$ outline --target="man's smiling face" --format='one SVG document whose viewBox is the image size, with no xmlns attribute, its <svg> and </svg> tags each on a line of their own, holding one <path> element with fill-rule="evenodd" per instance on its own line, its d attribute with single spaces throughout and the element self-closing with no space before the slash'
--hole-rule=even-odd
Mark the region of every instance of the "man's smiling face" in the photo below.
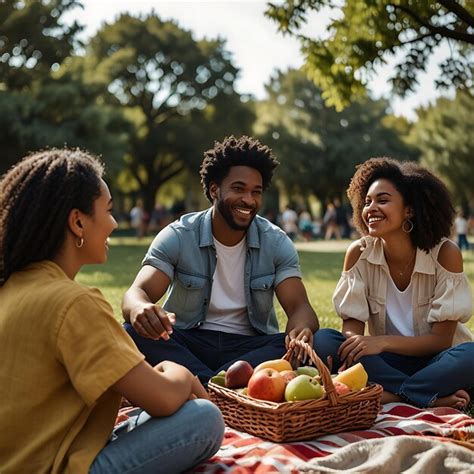
<svg viewBox="0 0 474 474">
<path fill-rule="evenodd" d="M 228 174 L 223 180 L 220 186 L 214 183 L 212 184 L 214 197 L 214 206 L 230 228 L 234 230 L 245 231 L 250 225 L 261 206 L 263 189 L 262 181 L 262 177 L 259 171 L 253 168 L 245 166 L 232 166 Z"/>
</svg>

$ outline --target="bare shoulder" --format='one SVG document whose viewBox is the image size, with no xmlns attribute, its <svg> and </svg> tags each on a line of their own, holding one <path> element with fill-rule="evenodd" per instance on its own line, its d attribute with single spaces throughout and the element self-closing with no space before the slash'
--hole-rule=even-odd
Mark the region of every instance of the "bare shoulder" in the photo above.
<svg viewBox="0 0 474 474">
<path fill-rule="evenodd" d="M 455 273 L 459 273 L 463 272 L 463 262 L 462 255 L 459 249 L 455 243 L 447 239 L 442 245 L 439 252 L 438 257 L 438 261 L 441 266 L 450 272 Z"/>
<path fill-rule="evenodd" d="M 351 243 L 349 247 L 346 252 L 344 262 L 344 271 L 348 271 L 356 264 L 359 259 L 362 252 L 361 245 L 361 241 L 360 239 Z"/>
</svg>

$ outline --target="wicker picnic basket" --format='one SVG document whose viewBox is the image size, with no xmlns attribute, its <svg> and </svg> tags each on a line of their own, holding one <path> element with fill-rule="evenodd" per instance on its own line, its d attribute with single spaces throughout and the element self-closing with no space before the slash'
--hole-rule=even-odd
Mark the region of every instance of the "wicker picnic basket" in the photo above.
<svg viewBox="0 0 474 474">
<path fill-rule="evenodd" d="M 318 370 L 325 388 L 325 397 L 318 400 L 312 400 L 278 403 L 255 399 L 235 391 L 210 382 L 208 388 L 211 399 L 221 410 L 226 424 L 231 427 L 276 442 L 298 441 L 312 439 L 327 434 L 368 428 L 372 426 L 381 406 L 382 386 L 375 384 L 371 384 L 359 391 L 340 396 L 336 393 L 329 370 L 308 344 L 298 341 L 296 345 L 302 347 Z M 294 369 L 293 356 L 294 348 L 290 348 L 283 358 L 291 362 Z"/>
</svg>

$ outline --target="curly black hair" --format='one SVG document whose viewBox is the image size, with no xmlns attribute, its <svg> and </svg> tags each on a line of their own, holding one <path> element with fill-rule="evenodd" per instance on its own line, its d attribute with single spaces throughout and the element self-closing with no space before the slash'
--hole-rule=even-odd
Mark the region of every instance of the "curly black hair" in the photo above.
<svg viewBox="0 0 474 474">
<path fill-rule="evenodd" d="M 362 212 L 365 202 L 366 195 L 371 184 L 378 179 L 385 179 L 391 182 L 403 197 L 404 203 L 412 208 L 414 215 L 411 219 L 413 226 L 410 236 L 414 245 L 427 252 L 441 241 L 442 237 L 449 237 L 455 215 L 455 211 L 449 191 L 441 180 L 425 168 L 415 162 L 407 161 L 398 161 L 385 157 L 372 158 L 358 166 L 348 188 L 347 193 L 354 212 L 354 224 L 361 235 L 367 235 L 368 229 L 362 217 Z"/>
<path fill-rule="evenodd" d="M 220 185 L 232 166 L 247 166 L 255 169 L 259 171 L 262 177 L 263 190 L 267 189 L 271 181 L 274 169 L 278 166 L 279 162 L 274 157 L 270 148 L 262 144 L 255 138 L 244 136 L 237 138 L 233 136 L 228 136 L 221 142 L 216 141 L 214 147 L 204 153 L 204 158 L 200 168 L 201 181 L 205 195 L 212 204 L 212 199 L 209 191 L 209 187 L 212 182 Z"/>
<path fill-rule="evenodd" d="M 12 273 L 21 269 L 31 263 L 52 258 L 56 255 L 65 240 L 68 215 L 72 209 L 78 209 L 88 215 L 92 215 L 94 202 L 100 195 L 101 179 L 104 173 L 104 167 L 97 158 L 86 152 L 76 149 L 52 149 L 33 153 L 14 165 L 0 180 L 0 286 L 4 284 Z"/>
</svg>

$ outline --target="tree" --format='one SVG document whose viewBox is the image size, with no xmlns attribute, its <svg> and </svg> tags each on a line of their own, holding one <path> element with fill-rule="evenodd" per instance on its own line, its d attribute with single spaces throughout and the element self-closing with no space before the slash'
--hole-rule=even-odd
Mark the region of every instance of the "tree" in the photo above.
<svg viewBox="0 0 474 474">
<path fill-rule="evenodd" d="M 64 59 L 71 55 L 74 49 L 77 33 L 84 28 L 76 22 L 69 26 L 62 22 L 63 15 L 70 10 L 82 6 L 78 0 L 5 0 L 0 3 L 0 89 L 17 90 L 28 89 L 32 81 L 49 76 L 52 68 L 57 70 Z"/>
<path fill-rule="evenodd" d="M 277 22 L 280 30 L 298 38 L 306 57 L 306 68 L 310 76 L 321 89 L 328 105 L 334 105 L 339 110 L 355 99 L 365 95 L 368 82 L 379 66 L 385 63 L 388 55 L 400 57 L 391 80 L 394 92 L 401 96 L 415 89 L 418 74 L 425 69 L 429 58 L 442 40 L 448 40 L 452 54 L 440 64 L 441 74 L 437 81 L 438 87 L 472 88 L 473 49 L 474 41 L 474 3 L 470 0 L 439 0 L 434 2 L 429 0 L 347 0 L 343 1 L 329 0 L 287 0 L 277 3 L 269 3 L 266 14 Z M 310 12 L 318 12 L 330 8 L 332 19 L 327 29 L 327 35 L 320 39 L 310 38 L 301 32 Z"/>
<path fill-rule="evenodd" d="M 148 212 L 153 208 L 157 191 L 162 184 L 177 176 L 186 169 L 187 162 L 197 155 L 202 157 L 202 150 L 196 150 L 196 123 L 206 122 L 210 104 L 218 104 L 219 96 L 226 97 L 235 105 L 233 86 L 238 70 L 233 66 L 223 40 L 194 40 L 191 33 L 182 29 L 173 21 L 162 21 L 155 13 L 140 17 L 123 14 L 112 24 L 107 24 L 89 41 L 82 66 L 87 72 L 87 80 L 92 84 L 102 84 L 107 91 L 104 95 L 105 100 L 113 104 L 120 104 L 133 127 L 130 139 L 130 152 L 126 158 L 127 171 L 134 180 L 141 194 Z"/>
<path fill-rule="evenodd" d="M 459 91 L 454 99 L 441 98 L 435 104 L 417 111 L 419 119 L 414 125 L 409 138 L 410 142 L 419 148 L 423 164 L 443 177 L 449 185 L 456 200 L 466 208 L 468 202 L 474 202 L 474 141 L 473 137 L 474 123 L 473 111 L 474 107 L 474 97 L 466 91 Z"/>
<path fill-rule="evenodd" d="M 80 5 L 76 0 L 60 0 L 42 1 L 32 0 L 16 1 L 8 0 L 0 3 L 0 144 L 2 155 L 0 174 L 30 151 L 47 147 L 78 146 L 103 155 L 111 172 L 115 171 L 114 166 L 124 154 L 126 123 L 117 111 L 98 102 L 97 88 L 86 86 L 80 76 L 74 77 L 67 70 L 67 62 L 73 53 L 77 34 L 82 28 L 76 23 L 67 27 L 62 21 L 63 14 Z"/>
<path fill-rule="evenodd" d="M 404 119 L 398 119 L 397 129 L 393 128 L 394 119 L 387 115 L 388 103 L 382 100 L 375 101 L 368 99 L 354 103 L 341 113 L 325 106 L 320 90 L 299 70 L 291 70 L 286 73 L 279 72 L 271 81 L 267 88 L 269 99 L 259 105 L 256 130 L 272 147 L 281 163 L 278 173 L 278 178 L 290 195 L 296 193 L 302 196 L 313 194 L 323 205 L 329 198 L 342 197 L 355 170 L 355 166 L 373 156 L 390 156 L 401 159 L 417 159 L 417 154 L 412 148 L 404 144 L 398 132 L 404 128 L 400 123 Z M 408 125 L 405 121 L 404 127 L 408 131 Z"/>
<path fill-rule="evenodd" d="M 127 133 L 128 124 L 117 109 L 99 103 L 96 93 L 79 80 L 74 80 L 65 75 L 34 82 L 27 91 L 0 91 L 0 147 L 2 151 L 2 159 L 0 165 L 0 174 L 29 152 L 49 147 L 80 147 L 102 156 L 107 165 L 109 175 L 113 176 L 118 173 L 121 161 L 127 149 Z"/>
</svg>

